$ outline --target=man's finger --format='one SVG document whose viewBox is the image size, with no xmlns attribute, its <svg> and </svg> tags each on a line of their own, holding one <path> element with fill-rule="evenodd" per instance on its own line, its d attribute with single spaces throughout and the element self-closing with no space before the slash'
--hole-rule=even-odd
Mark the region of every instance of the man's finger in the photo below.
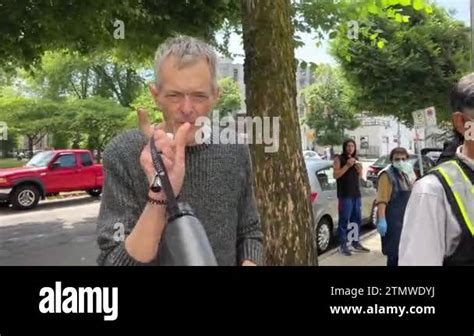
<svg viewBox="0 0 474 336">
<path fill-rule="evenodd" d="M 175 156 L 176 147 L 175 142 L 175 140 L 171 140 L 165 132 L 161 130 L 157 130 L 155 133 L 154 137 L 156 146 L 163 154 L 163 156 L 165 156 L 173 160 L 174 160 Z"/>
<path fill-rule="evenodd" d="M 173 150 L 172 150 L 170 146 L 166 146 L 161 149 L 163 155 L 161 155 L 171 159 L 174 159 L 174 155 L 175 155 Z"/>
<path fill-rule="evenodd" d="M 148 117 L 148 113 L 142 108 L 139 108 L 137 111 L 138 120 L 139 124 L 139 127 L 141 131 L 145 136 L 147 140 L 151 138 L 153 135 L 153 128 L 152 128 Z"/>
<path fill-rule="evenodd" d="M 164 156 L 162 156 L 162 159 L 167 171 L 169 172 L 171 168 L 172 170 L 173 164 L 172 160 Z"/>
<path fill-rule="evenodd" d="M 185 123 L 179 127 L 176 133 L 175 139 L 176 149 L 175 147 L 176 155 L 176 160 L 179 162 L 184 162 L 185 154 L 185 147 L 187 143 L 187 138 L 191 129 L 191 124 L 189 123 Z"/>
</svg>

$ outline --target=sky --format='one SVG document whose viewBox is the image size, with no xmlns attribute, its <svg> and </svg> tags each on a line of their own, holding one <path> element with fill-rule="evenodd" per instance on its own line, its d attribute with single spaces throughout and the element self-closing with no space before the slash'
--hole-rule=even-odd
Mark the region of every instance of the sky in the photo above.
<svg viewBox="0 0 474 336">
<path fill-rule="evenodd" d="M 324 43 L 318 48 L 316 47 L 311 34 L 301 34 L 302 40 L 306 43 L 304 47 L 297 48 L 295 51 L 296 58 L 308 62 L 319 63 L 327 63 L 334 64 L 335 62 L 328 52 L 328 44 Z M 452 15 L 457 19 L 463 21 L 468 25 L 470 20 L 470 0 L 435 0 L 434 2 L 440 6 L 448 10 L 455 10 L 456 14 Z M 244 54 L 241 38 L 237 35 L 233 34 L 230 40 L 230 44 L 229 48 L 231 53 Z M 235 57 L 234 62 L 243 64 L 243 57 Z"/>
</svg>

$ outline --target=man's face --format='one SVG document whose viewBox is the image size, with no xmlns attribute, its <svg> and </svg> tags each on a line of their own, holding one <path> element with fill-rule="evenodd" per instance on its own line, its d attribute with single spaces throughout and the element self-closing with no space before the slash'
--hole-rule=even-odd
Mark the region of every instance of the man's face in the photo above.
<svg viewBox="0 0 474 336">
<path fill-rule="evenodd" d="M 212 87 L 212 79 L 210 69 L 208 62 L 204 59 L 198 61 L 180 68 L 178 61 L 174 56 L 169 56 L 161 65 L 159 71 L 160 87 L 151 84 L 150 89 L 156 104 L 163 110 L 166 127 L 168 132 L 176 133 L 177 129 L 184 123 L 188 122 L 194 124 L 197 118 L 202 116 L 206 116 L 215 104 L 218 98 L 218 89 Z M 188 138 L 188 144 L 193 144 L 195 141 L 195 135 L 196 127 L 194 127 Z"/>
<path fill-rule="evenodd" d="M 397 153 L 395 154 L 394 155 L 392 161 L 392 162 L 396 163 L 395 162 L 407 161 L 407 159 L 408 159 L 406 155 L 401 153 Z"/>
<path fill-rule="evenodd" d="M 355 145 L 351 142 L 349 142 L 346 146 L 346 153 L 349 155 L 353 155 L 355 151 Z"/>
</svg>

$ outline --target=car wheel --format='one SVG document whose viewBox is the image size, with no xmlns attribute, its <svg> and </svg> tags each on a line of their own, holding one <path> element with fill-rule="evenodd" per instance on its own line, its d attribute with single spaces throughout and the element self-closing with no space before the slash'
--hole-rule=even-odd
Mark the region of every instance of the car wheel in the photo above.
<svg viewBox="0 0 474 336">
<path fill-rule="evenodd" d="M 22 185 L 14 189 L 11 197 L 10 201 L 14 209 L 21 210 L 28 210 L 34 208 L 38 203 L 40 198 L 40 194 L 38 188 L 33 185 L 30 184 L 26 185 Z"/>
<path fill-rule="evenodd" d="M 101 188 L 97 188 L 95 189 L 91 189 L 86 192 L 91 196 L 96 197 L 97 197 L 101 195 L 102 191 L 102 189 Z"/>
<path fill-rule="evenodd" d="M 320 254 L 326 252 L 329 247 L 331 241 L 332 235 L 332 225 L 328 218 L 322 218 L 319 222 L 317 226 L 316 233 L 316 238 L 318 253 Z"/>
</svg>

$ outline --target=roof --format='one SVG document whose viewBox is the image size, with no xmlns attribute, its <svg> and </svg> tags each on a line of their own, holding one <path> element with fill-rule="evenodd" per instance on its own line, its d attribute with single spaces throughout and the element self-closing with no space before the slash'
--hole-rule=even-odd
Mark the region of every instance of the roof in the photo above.
<svg viewBox="0 0 474 336">
<path fill-rule="evenodd" d="M 314 169 L 319 169 L 323 167 L 332 166 L 334 161 L 328 160 L 313 159 L 309 158 L 310 159 L 305 159 L 305 163 L 307 167 L 310 167 Z"/>
<path fill-rule="evenodd" d="M 84 149 L 57 149 L 53 150 L 44 150 L 41 152 L 46 152 L 63 153 L 67 152 L 72 153 L 90 153 L 90 150 Z"/>
</svg>

